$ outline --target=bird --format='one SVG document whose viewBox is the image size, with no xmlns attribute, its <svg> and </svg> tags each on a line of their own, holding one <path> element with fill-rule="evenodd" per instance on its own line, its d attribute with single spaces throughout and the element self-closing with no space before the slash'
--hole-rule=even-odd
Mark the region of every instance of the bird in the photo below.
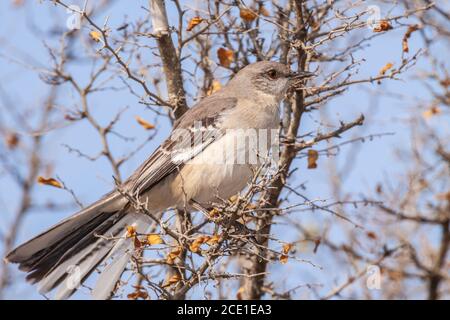
<svg viewBox="0 0 450 320">
<path fill-rule="evenodd" d="M 109 299 L 132 254 L 132 239 L 126 237 L 127 227 L 131 226 L 139 233 L 148 233 L 152 221 L 131 203 L 130 196 L 139 200 L 148 212 L 159 213 L 171 208 L 195 210 L 200 206 L 206 208 L 219 199 L 227 199 L 243 191 L 253 176 L 254 163 L 237 163 L 237 152 L 223 155 L 229 144 L 240 138 L 241 130 L 278 130 L 280 123 L 280 105 L 290 86 L 314 75 L 306 71 L 292 72 L 289 66 L 275 61 L 260 61 L 245 66 L 221 89 L 203 98 L 174 122 L 171 134 L 129 178 L 100 199 L 14 249 L 6 255 L 5 261 L 19 265 L 19 269 L 27 273 L 26 280 L 37 285 L 41 295 L 55 290 L 54 299 L 65 299 L 70 297 L 84 280 L 101 264 L 107 264 L 100 274 L 92 291 L 93 299 Z M 255 151 L 244 145 L 241 149 L 246 155 Z"/>
</svg>

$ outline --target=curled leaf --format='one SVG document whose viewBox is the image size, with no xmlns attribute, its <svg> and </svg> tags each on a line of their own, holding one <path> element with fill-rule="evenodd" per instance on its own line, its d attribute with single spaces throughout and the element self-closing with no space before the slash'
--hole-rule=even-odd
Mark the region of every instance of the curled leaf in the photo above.
<svg viewBox="0 0 450 320">
<path fill-rule="evenodd" d="M 37 179 L 37 182 L 40 184 L 52 186 L 58 188 L 62 188 L 62 186 L 60 182 L 53 178 L 45 178 L 41 176 L 40 175 Z"/>
<path fill-rule="evenodd" d="M 8 149 L 13 150 L 18 146 L 20 140 L 18 134 L 14 133 L 8 133 L 5 138 L 5 143 Z"/>
<path fill-rule="evenodd" d="M 377 238 L 377 235 L 372 231 L 368 231 L 367 233 L 366 231 L 366 236 L 371 239 L 374 240 L 378 239 Z"/>
<path fill-rule="evenodd" d="M 312 149 L 309 149 L 308 152 L 308 158 L 307 156 L 308 164 L 308 169 L 313 169 L 317 168 L 317 162 L 319 155 L 317 151 Z"/>
<path fill-rule="evenodd" d="M 136 230 L 135 226 L 127 226 L 126 228 L 127 232 L 126 234 L 126 238 L 131 238 L 136 236 Z"/>
<path fill-rule="evenodd" d="M 382 20 L 377 23 L 377 25 L 373 28 L 373 32 L 382 32 L 387 31 L 392 29 L 392 27 L 388 20 Z"/>
<path fill-rule="evenodd" d="M 177 247 L 170 252 L 169 253 L 167 257 L 166 262 L 169 264 L 173 264 L 175 260 L 175 259 L 179 257 L 182 251 L 182 249 L 181 247 Z"/>
<path fill-rule="evenodd" d="M 155 126 L 151 124 L 142 118 L 138 116 L 135 116 L 136 121 L 146 130 L 150 130 L 155 128 Z"/>
<path fill-rule="evenodd" d="M 101 33 L 97 31 L 91 31 L 89 34 L 90 38 L 96 42 L 100 42 L 102 37 Z"/>
<path fill-rule="evenodd" d="M 206 96 L 208 96 L 217 91 L 221 89 L 221 83 L 217 80 L 213 80 L 212 84 L 211 85 L 206 94 L 208 95 Z"/>
<path fill-rule="evenodd" d="M 423 114 L 422 114 L 425 119 L 429 119 L 434 116 L 441 113 L 441 109 L 437 106 L 434 106 L 429 109 L 423 112 Z"/>
<path fill-rule="evenodd" d="M 181 281 L 181 276 L 178 274 L 176 274 L 174 275 L 167 280 L 166 284 L 163 285 L 163 287 L 167 287 L 177 283 Z"/>
<path fill-rule="evenodd" d="M 209 245 L 213 245 L 217 244 L 220 240 L 221 237 L 217 234 L 213 235 L 210 239 L 208 239 L 206 243 Z"/>
<path fill-rule="evenodd" d="M 225 67 L 229 67 L 234 60 L 233 51 L 223 48 L 219 48 L 217 52 L 220 64 Z"/>
<path fill-rule="evenodd" d="M 391 62 L 388 63 L 380 69 L 379 74 L 379 76 L 385 75 L 386 72 L 393 67 L 393 63 L 389 63 Z M 378 80 L 378 84 L 381 84 L 381 80 Z"/>
<path fill-rule="evenodd" d="M 157 234 L 149 234 L 147 237 L 147 244 L 152 245 L 163 244 L 164 242 L 162 238 Z"/>
<path fill-rule="evenodd" d="M 136 300 L 140 298 L 145 299 L 149 298 L 148 297 L 148 293 L 146 291 L 140 290 L 136 290 L 136 291 L 127 295 L 127 298 L 131 300 Z"/>
<path fill-rule="evenodd" d="M 282 253 L 279 259 L 282 264 L 283 264 L 287 263 L 288 259 L 288 254 L 291 249 L 293 246 L 293 244 L 289 243 L 284 245 L 283 244 Z"/>
<path fill-rule="evenodd" d="M 269 17 L 270 15 L 269 11 L 263 6 L 262 5 L 259 9 L 259 13 L 266 17 Z"/>
<path fill-rule="evenodd" d="M 405 53 L 409 52 L 409 49 L 408 40 L 413 32 L 418 30 L 419 28 L 418 24 L 409 26 L 402 40 L 402 49 Z"/>
<path fill-rule="evenodd" d="M 241 8 L 240 11 L 240 16 L 243 20 L 247 22 L 251 22 L 257 18 L 257 14 L 252 10 L 245 8 Z"/>
<path fill-rule="evenodd" d="M 191 31 L 192 29 L 203 21 L 204 21 L 204 19 L 199 17 L 195 17 L 190 20 L 186 29 L 186 31 Z"/>
<path fill-rule="evenodd" d="M 236 297 L 237 300 L 243 300 L 243 296 L 242 296 L 245 290 L 244 287 L 240 287 L 237 292 Z"/>
<path fill-rule="evenodd" d="M 201 245 L 211 239 L 210 238 L 209 236 L 199 236 L 192 242 L 189 248 L 192 252 L 198 253 Z"/>
</svg>

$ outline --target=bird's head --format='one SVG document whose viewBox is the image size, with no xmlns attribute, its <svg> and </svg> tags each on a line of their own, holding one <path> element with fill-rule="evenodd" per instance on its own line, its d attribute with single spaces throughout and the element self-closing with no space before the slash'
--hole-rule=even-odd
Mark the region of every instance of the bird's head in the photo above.
<svg viewBox="0 0 450 320">
<path fill-rule="evenodd" d="M 282 100 L 288 88 L 294 83 L 306 78 L 313 76 L 315 74 L 304 71 L 296 73 L 292 72 L 288 66 L 281 63 L 269 61 L 262 61 L 251 64 L 240 70 L 232 80 L 234 87 L 238 87 L 241 92 L 251 94 L 252 90 L 256 90 L 265 94 L 276 97 L 278 101 Z"/>
</svg>

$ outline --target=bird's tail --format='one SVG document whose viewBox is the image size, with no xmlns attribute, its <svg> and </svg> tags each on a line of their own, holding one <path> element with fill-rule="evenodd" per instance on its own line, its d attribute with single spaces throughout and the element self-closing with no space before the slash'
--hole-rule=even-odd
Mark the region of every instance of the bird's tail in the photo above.
<svg viewBox="0 0 450 320">
<path fill-rule="evenodd" d="M 146 216 L 128 213 L 128 203 L 117 191 L 107 195 L 95 203 L 61 222 L 11 251 L 6 257 L 6 261 L 19 264 L 19 269 L 28 273 L 26 279 L 32 283 L 38 283 L 40 293 L 46 293 L 56 288 L 55 299 L 64 299 L 70 297 L 84 280 L 93 272 L 96 267 L 104 261 L 108 261 L 108 265 L 100 275 L 92 292 L 95 299 L 103 299 L 109 298 L 132 253 L 132 240 L 126 237 L 126 226 L 133 225 L 138 233 L 146 233 L 149 226 L 149 223 Z"/>
</svg>

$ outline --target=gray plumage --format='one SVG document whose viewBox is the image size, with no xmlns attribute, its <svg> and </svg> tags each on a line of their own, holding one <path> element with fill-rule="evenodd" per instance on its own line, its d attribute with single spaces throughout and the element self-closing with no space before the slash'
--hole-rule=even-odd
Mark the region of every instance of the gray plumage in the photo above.
<svg viewBox="0 0 450 320">
<path fill-rule="evenodd" d="M 276 129 L 279 124 L 279 105 L 292 79 L 310 76 L 309 72 L 293 75 L 287 66 L 273 62 L 258 62 L 245 67 L 221 90 L 203 99 L 175 122 L 171 135 L 123 184 L 123 189 L 147 204 L 147 209 L 152 212 L 160 212 L 170 208 L 190 208 L 190 200 L 205 207 L 220 199 L 226 199 L 242 190 L 253 175 L 251 164 L 239 164 L 231 159 L 221 163 L 224 148 L 240 137 L 229 133 L 229 129 Z M 18 263 L 20 269 L 28 273 L 27 280 L 33 283 L 39 282 L 39 292 L 46 293 L 56 288 L 55 298 L 68 298 L 77 288 L 74 283 L 83 282 L 97 266 L 107 263 L 93 290 L 94 299 L 105 299 L 109 297 L 133 253 L 132 241 L 126 238 L 126 226 L 133 225 L 142 233 L 147 233 L 151 222 L 146 215 L 136 213 L 130 202 L 117 191 L 112 191 L 96 202 L 11 251 L 5 258 L 9 262 Z M 179 132 L 187 132 L 192 139 L 178 139 Z M 206 161 L 197 162 L 202 156 Z M 200 130 L 203 135 L 196 135 Z M 252 150 L 242 150 L 247 153 Z"/>
</svg>

